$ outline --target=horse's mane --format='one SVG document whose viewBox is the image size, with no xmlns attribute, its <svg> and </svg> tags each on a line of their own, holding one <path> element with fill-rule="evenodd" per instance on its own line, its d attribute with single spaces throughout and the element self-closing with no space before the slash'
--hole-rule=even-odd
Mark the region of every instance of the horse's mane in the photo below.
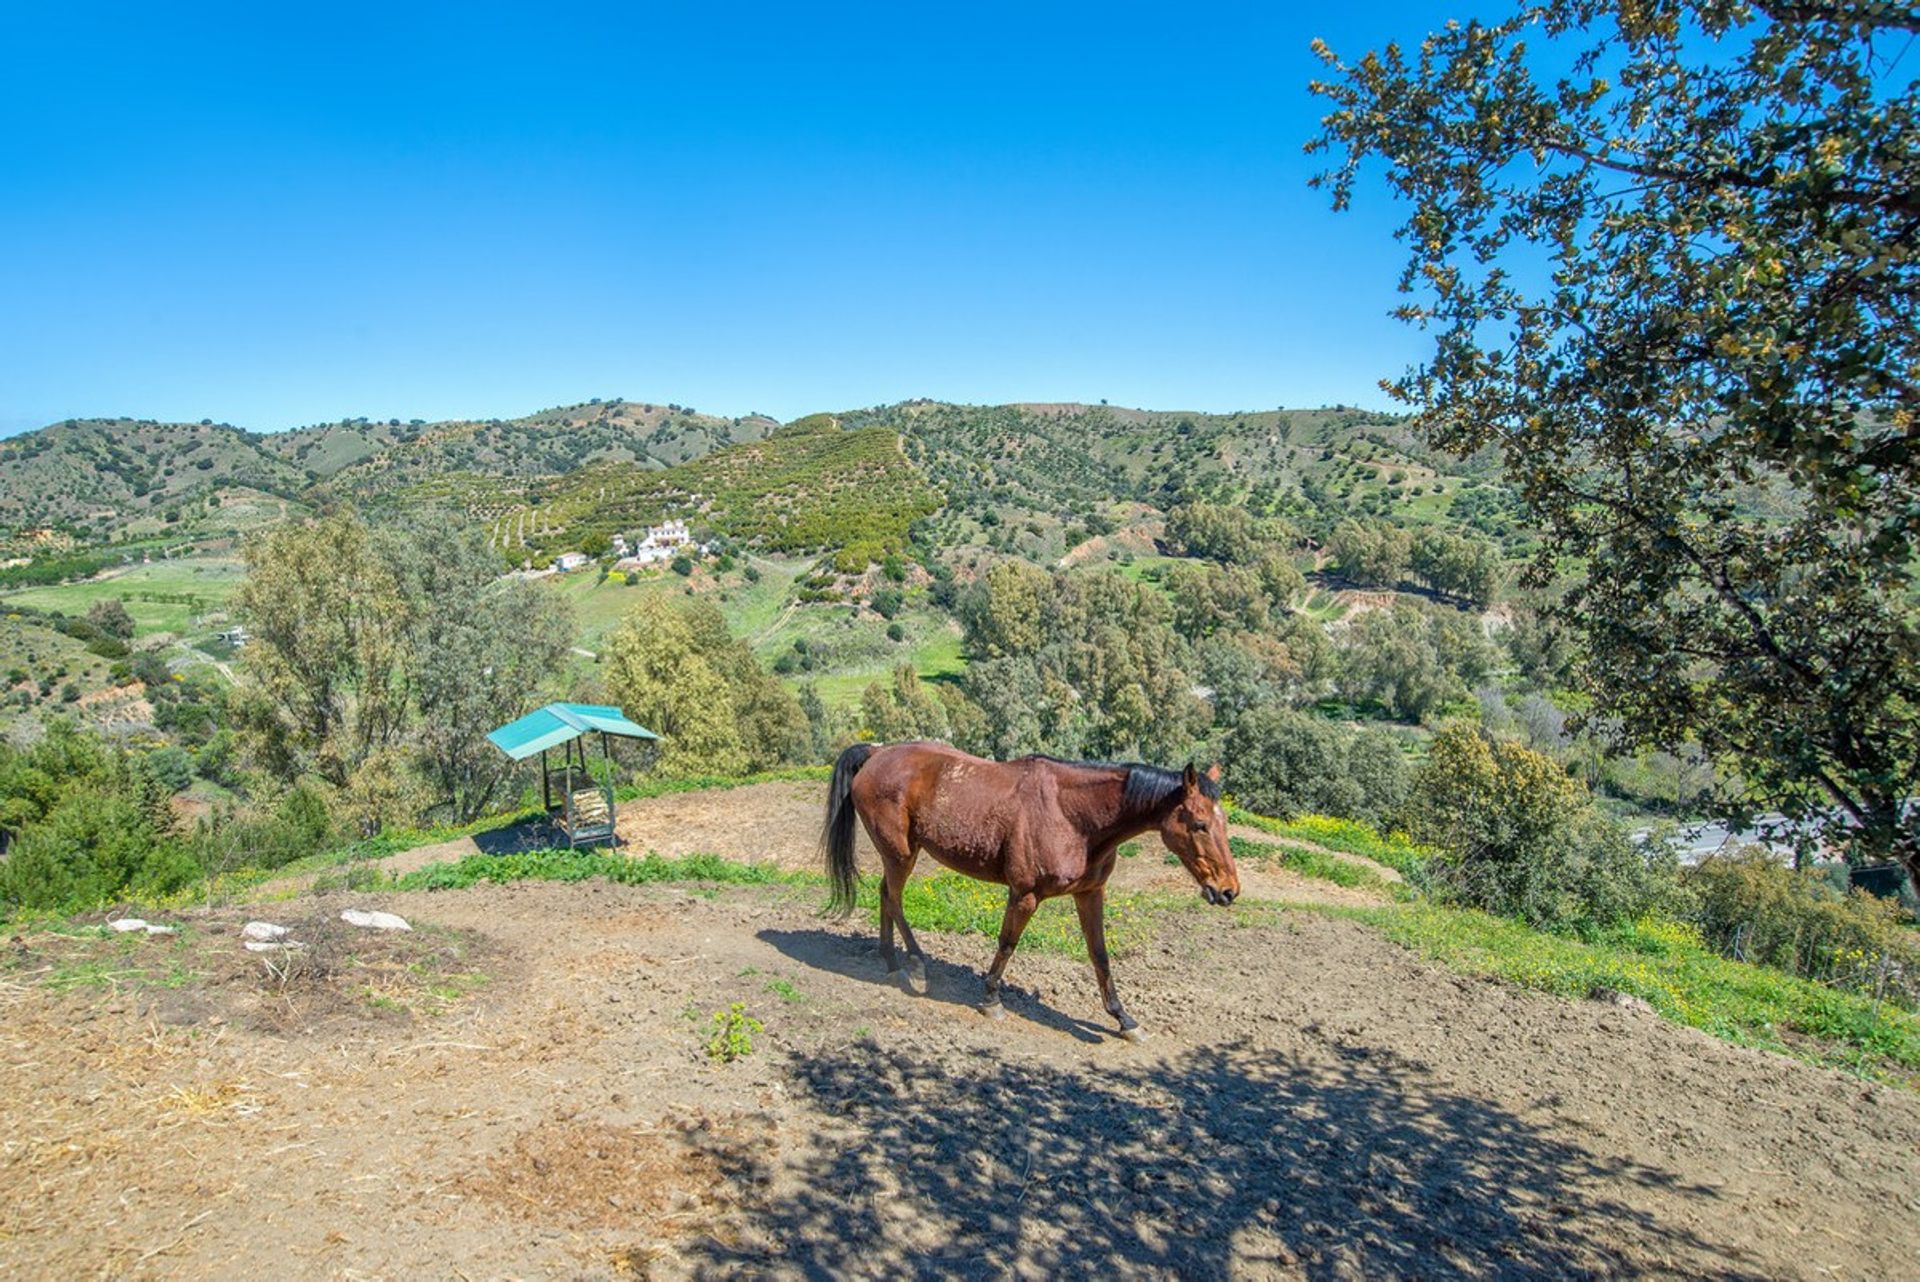
<svg viewBox="0 0 1920 1282">
<path fill-rule="evenodd" d="M 1160 810 L 1184 785 L 1184 771 L 1137 762 L 1073 761 L 1042 754 L 1032 754 L 1031 758 L 1073 768 L 1124 771 L 1123 804 L 1134 813 Z M 1200 774 L 1199 785 L 1204 795 L 1216 799 L 1222 795 L 1218 780 Z"/>
</svg>

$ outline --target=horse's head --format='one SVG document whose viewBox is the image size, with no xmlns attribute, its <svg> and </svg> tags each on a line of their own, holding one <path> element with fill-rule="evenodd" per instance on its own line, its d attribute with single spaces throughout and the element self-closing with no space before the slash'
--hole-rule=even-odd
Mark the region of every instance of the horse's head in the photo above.
<svg viewBox="0 0 1920 1282">
<path fill-rule="evenodd" d="M 1240 894 L 1240 881 L 1229 846 L 1226 816 L 1219 799 L 1220 766 L 1216 763 L 1201 775 L 1190 762 L 1185 771 L 1180 798 L 1161 821 L 1159 832 L 1162 840 L 1199 884 L 1207 902 L 1225 907 Z"/>
</svg>

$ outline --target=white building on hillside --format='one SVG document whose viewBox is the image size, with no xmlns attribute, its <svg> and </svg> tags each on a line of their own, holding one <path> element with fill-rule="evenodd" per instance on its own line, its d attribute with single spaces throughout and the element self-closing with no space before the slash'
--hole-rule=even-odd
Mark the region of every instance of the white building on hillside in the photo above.
<svg viewBox="0 0 1920 1282">
<path fill-rule="evenodd" d="M 658 526 L 649 527 L 645 535 L 633 549 L 631 555 L 624 558 L 615 568 L 638 568 L 667 562 L 684 550 L 688 550 L 692 542 L 686 523 L 680 520 L 669 520 Z"/>
</svg>

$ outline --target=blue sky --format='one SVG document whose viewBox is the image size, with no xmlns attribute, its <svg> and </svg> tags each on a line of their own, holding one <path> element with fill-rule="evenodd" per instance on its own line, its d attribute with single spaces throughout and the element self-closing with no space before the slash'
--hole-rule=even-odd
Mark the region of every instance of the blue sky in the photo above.
<svg viewBox="0 0 1920 1282">
<path fill-rule="evenodd" d="M 1385 401 L 1375 384 L 1419 355 L 1419 337 L 1393 322 L 1397 212 L 1383 197 L 1341 216 L 1308 187 L 1315 35 L 1349 54 L 1396 37 L 1411 43 L 1454 11 L 1438 2 L 1317 7 L 1140 5 L 614 6 L 111 6 L 11 5 L 0 19 L 0 431 L 89 414 L 223 420 L 264 431 L 344 417 L 505 417 L 594 396 L 677 402 L 715 413 L 797 414 L 925 396 L 954 400 L 1075 399 L 1206 410 Z"/>
</svg>

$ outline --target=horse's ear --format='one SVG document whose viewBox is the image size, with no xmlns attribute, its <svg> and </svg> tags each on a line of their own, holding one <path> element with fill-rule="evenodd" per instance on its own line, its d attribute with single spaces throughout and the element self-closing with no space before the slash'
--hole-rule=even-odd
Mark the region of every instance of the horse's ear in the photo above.
<svg viewBox="0 0 1920 1282">
<path fill-rule="evenodd" d="M 1185 787 L 1190 791 L 1197 787 L 1198 776 L 1194 764 L 1190 761 L 1185 768 L 1183 780 Z"/>
<path fill-rule="evenodd" d="M 1222 774 L 1221 762 L 1216 761 L 1210 765 L 1204 776 L 1211 781 L 1218 783 Z"/>
</svg>

